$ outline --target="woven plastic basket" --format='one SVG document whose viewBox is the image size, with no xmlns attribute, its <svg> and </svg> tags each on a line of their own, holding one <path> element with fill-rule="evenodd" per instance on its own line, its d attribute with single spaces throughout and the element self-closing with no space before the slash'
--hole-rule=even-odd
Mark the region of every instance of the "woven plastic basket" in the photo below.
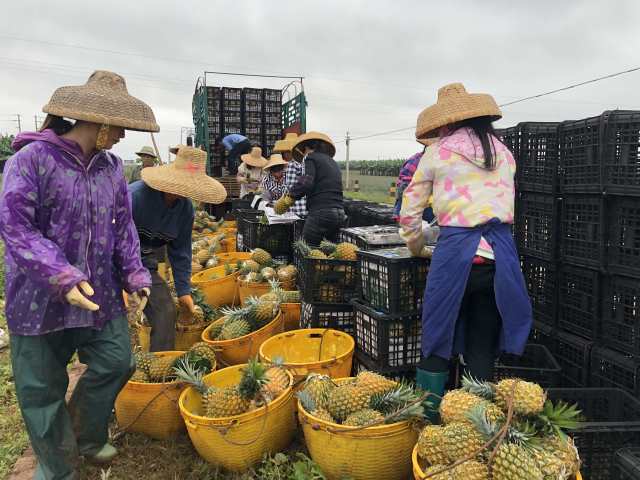
<svg viewBox="0 0 640 480">
<path fill-rule="evenodd" d="M 247 299 L 252 296 L 259 298 L 261 296 L 271 291 L 271 287 L 269 283 L 265 282 L 264 283 L 252 282 L 241 281 L 238 277 L 237 281 L 239 297 L 240 304 L 244 304 Z"/>
<path fill-rule="evenodd" d="M 201 341 L 202 333 L 207 326 L 200 324 L 198 325 L 190 325 L 184 326 L 180 325 L 176 325 L 175 349 L 181 351 L 186 351 L 190 349 L 193 344 Z"/>
<path fill-rule="evenodd" d="M 291 386 L 270 404 L 257 410 L 228 418 L 208 418 L 202 416 L 201 396 L 191 386 L 183 392 L 179 400 L 179 408 L 186 424 L 188 433 L 195 448 L 203 459 L 232 471 L 244 471 L 263 458 L 263 454 L 283 451 L 291 442 L 296 431 L 295 412 L 295 403 Z M 237 385 L 241 377 L 241 369 L 246 365 L 236 365 L 218 371 L 206 376 L 204 380 L 207 385 L 221 387 Z"/>
<path fill-rule="evenodd" d="M 301 307 L 301 303 L 281 303 L 281 308 L 284 318 L 284 331 L 296 330 L 300 328 Z"/>
<path fill-rule="evenodd" d="M 405 480 L 411 475 L 411 456 L 418 437 L 418 432 L 414 430 L 408 421 L 382 425 L 357 430 L 353 427 L 348 427 L 326 422 L 307 413 L 298 401 L 298 417 L 302 426 L 307 447 L 313 461 L 317 463 L 328 480 L 340 480 L 344 478 L 350 478 L 354 480 Z M 352 379 L 346 378 L 335 381 L 348 381 Z"/>
<path fill-rule="evenodd" d="M 333 378 L 343 378 L 349 376 L 351 371 L 355 345 L 354 339 L 346 333 L 330 329 L 300 329 L 276 335 L 265 341 L 260 348 L 260 358 L 268 362 L 273 362 L 279 356 L 288 370 L 293 373 L 296 383 L 300 382 L 310 373 L 317 373 L 329 376 Z"/>
<path fill-rule="evenodd" d="M 129 381 L 120 392 L 115 403 L 115 410 L 117 422 L 121 428 L 127 431 L 141 433 L 156 439 L 167 439 L 183 431 L 185 427 L 178 406 L 178 401 L 180 394 L 186 386 L 180 382 L 164 383 L 142 383 Z M 176 358 L 185 352 L 179 351 L 155 352 L 156 355 Z"/>
<path fill-rule="evenodd" d="M 236 272 L 230 275 L 225 275 L 225 265 L 204 270 L 192 276 L 191 282 L 193 287 L 198 288 L 202 293 L 207 303 L 212 306 L 221 306 L 234 304 L 236 302 L 238 290 L 236 280 L 239 274 Z"/>
<path fill-rule="evenodd" d="M 247 335 L 231 340 L 212 340 L 209 336 L 209 331 L 217 324 L 224 322 L 226 317 L 223 317 L 214 322 L 203 331 L 202 336 L 203 341 L 212 346 L 217 350 L 217 357 L 223 365 L 236 365 L 246 363 L 249 359 L 258 355 L 260 347 L 264 341 L 276 334 L 283 332 L 284 324 L 284 320 L 281 312 L 279 312 L 272 322 L 257 330 Z"/>
</svg>

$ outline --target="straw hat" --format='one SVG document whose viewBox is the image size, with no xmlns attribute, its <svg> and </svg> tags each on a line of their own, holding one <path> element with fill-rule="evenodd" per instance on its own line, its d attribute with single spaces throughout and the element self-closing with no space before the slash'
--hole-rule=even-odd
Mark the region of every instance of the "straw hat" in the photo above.
<svg viewBox="0 0 640 480">
<path fill-rule="evenodd" d="M 297 138 L 293 146 L 292 151 L 293 155 L 296 160 L 301 161 L 303 156 L 303 152 L 302 148 L 304 143 L 313 140 L 319 140 L 324 142 L 328 144 L 332 152 L 330 156 L 334 156 L 336 151 L 335 146 L 332 140 L 325 134 L 318 132 L 311 131 L 313 132 L 308 132 L 298 137 Z"/>
<path fill-rule="evenodd" d="M 201 202 L 215 204 L 221 203 L 226 199 L 227 193 L 224 186 L 219 182 L 206 174 L 207 153 L 202 150 L 188 146 L 180 145 L 175 161 L 171 164 L 146 168 L 141 171 L 141 178 L 146 184 L 155 189 L 164 192 L 189 198 Z"/>
<path fill-rule="evenodd" d="M 268 162 L 262 169 L 266 170 L 278 165 L 287 165 L 287 162 L 285 161 L 284 160 L 280 154 L 272 154 Z"/>
<path fill-rule="evenodd" d="M 139 156 L 146 156 L 156 158 L 156 154 L 152 147 L 148 146 L 143 146 L 138 152 L 134 152 Z"/>
<path fill-rule="evenodd" d="M 298 136 L 296 133 L 287 133 L 284 139 L 276 141 L 273 150 L 274 153 L 279 153 L 290 152 L 293 148 L 294 143 L 295 143 Z"/>
<path fill-rule="evenodd" d="M 417 121 L 416 134 L 417 139 L 435 136 L 439 128 L 467 119 L 488 116 L 494 121 L 501 118 L 502 114 L 493 97 L 487 94 L 469 94 L 461 83 L 453 83 L 439 89 L 437 103 L 423 110 L 420 114 Z"/>
<path fill-rule="evenodd" d="M 252 147 L 251 152 L 247 154 L 241 155 L 241 160 L 248 165 L 254 167 L 260 168 L 264 168 L 268 162 L 262 155 L 262 149 L 259 147 Z"/>
<path fill-rule="evenodd" d="M 128 94 L 124 78 L 114 73 L 106 71 L 95 71 L 89 78 L 85 85 L 60 87 L 54 92 L 48 104 L 43 107 L 43 112 L 53 115 L 105 125 L 122 127 L 131 130 L 156 132 L 160 130 L 152 110 L 147 104 Z"/>
</svg>

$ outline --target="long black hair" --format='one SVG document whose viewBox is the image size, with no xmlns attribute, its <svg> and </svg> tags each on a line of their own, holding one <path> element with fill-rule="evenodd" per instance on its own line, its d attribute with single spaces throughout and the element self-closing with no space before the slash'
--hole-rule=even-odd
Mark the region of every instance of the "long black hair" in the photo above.
<svg viewBox="0 0 640 480">
<path fill-rule="evenodd" d="M 62 135 L 68 132 L 73 128 L 74 124 L 70 122 L 59 116 L 48 114 L 45 119 L 39 130 L 41 132 L 46 129 L 50 129 L 54 131 L 58 136 Z"/>
<path fill-rule="evenodd" d="M 466 127 L 471 128 L 480 140 L 482 147 L 485 161 L 484 164 L 485 169 L 494 169 L 496 165 L 496 158 L 495 148 L 493 142 L 494 138 L 497 138 L 492 122 L 492 117 L 488 116 L 483 116 L 462 121 L 455 124 L 452 129 L 454 131 Z"/>
</svg>

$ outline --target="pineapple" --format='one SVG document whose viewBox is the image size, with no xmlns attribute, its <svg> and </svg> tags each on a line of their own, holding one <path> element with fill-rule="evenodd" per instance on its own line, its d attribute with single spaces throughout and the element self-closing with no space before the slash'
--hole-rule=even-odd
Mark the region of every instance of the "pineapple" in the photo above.
<svg viewBox="0 0 640 480">
<path fill-rule="evenodd" d="M 327 410 L 323 409 L 317 409 L 311 412 L 310 413 L 310 414 L 317 418 L 326 422 L 334 423 L 338 423 L 336 421 Z"/>
<path fill-rule="evenodd" d="M 325 239 L 320 242 L 319 248 L 324 254 L 328 256 L 334 254 L 336 251 L 337 246 L 336 244 Z"/>
<path fill-rule="evenodd" d="M 258 328 L 268 324 L 275 318 L 278 310 L 278 304 L 271 302 L 263 302 L 254 297 L 249 297 L 246 301 L 246 306 L 248 314 L 254 321 Z"/>
<path fill-rule="evenodd" d="M 261 275 L 268 281 L 273 280 L 276 276 L 276 271 L 274 268 L 270 267 L 264 267 L 260 272 Z"/>
<path fill-rule="evenodd" d="M 259 297 L 259 301 L 262 302 L 277 303 L 281 300 L 280 299 L 279 295 L 272 290 L 273 291 L 264 294 Z"/>
<path fill-rule="evenodd" d="M 331 415 L 324 407 L 319 407 L 319 406 L 309 392 L 303 390 L 299 392 L 298 391 L 297 396 L 302 406 L 306 412 L 315 417 L 326 422 L 337 423 L 335 419 Z"/>
<path fill-rule="evenodd" d="M 248 321 L 244 320 L 237 320 L 232 322 L 225 322 L 223 325 L 219 336 L 221 340 L 230 340 L 245 336 L 251 333 L 251 326 Z"/>
<path fill-rule="evenodd" d="M 220 337 L 222 329 L 224 325 L 224 321 L 219 321 L 214 323 L 213 323 L 211 327 L 208 332 L 209 339 L 212 340 L 216 340 Z"/>
<path fill-rule="evenodd" d="M 135 362 L 137 369 L 144 372 L 148 375 L 152 360 L 156 357 L 152 353 L 146 352 L 141 351 L 143 350 L 139 350 L 134 353 Z"/>
<path fill-rule="evenodd" d="M 130 381 L 134 382 L 143 383 L 148 383 L 150 380 L 148 375 L 145 371 L 141 370 L 136 370 L 130 379 Z"/>
<path fill-rule="evenodd" d="M 261 268 L 259 264 L 253 260 L 247 260 L 243 262 L 242 267 L 241 273 L 247 275 L 245 274 L 251 273 L 255 273 L 259 272 Z"/>
<path fill-rule="evenodd" d="M 366 408 L 350 414 L 342 424 L 348 426 L 362 427 L 373 423 L 378 424 L 382 423 L 384 420 L 384 416 L 379 412 L 370 408 Z"/>
<path fill-rule="evenodd" d="M 562 460 L 555 452 L 542 449 L 532 449 L 531 454 L 535 462 L 542 473 L 544 479 L 561 480 L 568 480 L 570 477 Z"/>
<path fill-rule="evenodd" d="M 497 452 L 492 465 L 492 476 L 493 480 L 543 480 L 544 478 L 540 469 L 537 465 L 534 459 L 526 448 L 512 443 L 503 443 L 498 447 Z"/>
<path fill-rule="evenodd" d="M 310 374 L 305 381 L 303 391 L 310 396 L 318 408 L 326 408 L 331 391 L 336 387 L 330 377 L 318 374 Z"/>
<path fill-rule="evenodd" d="M 438 465 L 433 465 L 427 468 L 424 472 L 427 477 L 431 480 L 453 480 L 452 471 L 448 470 L 442 471 L 448 467 L 442 464 L 436 464 Z M 441 473 L 436 473 L 436 472 L 444 471 Z"/>
<path fill-rule="evenodd" d="M 234 273 L 236 269 L 235 268 L 235 267 L 231 265 L 227 262 L 224 266 L 224 270 L 225 276 L 228 276 Z"/>
<path fill-rule="evenodd" d="M 443 442 L 442 437 L 443 427 L 438 425 L 427 425 L 422 430 L 418 439 L 418 455 L 423 459 L 427 461 L 432 465 L 448 463 L 448 458 L 443 449 Z"/>
<path fill-rule="evenodd" d="M 272 399 L 265 399 L 262 395 L 264 387 L 268 384 L 269 380 L 266 374 L 268 368 L 265 364 L 261 363 L 256 359 L 250 359 L 242 371 L 242 376 L 239 384 L 237 388 L 239 393 L 243 399 L 250 401 L 254 400 L 258 401 L 265 400 L 264 404 Z"/>
<path fill-rule="evenodd" d="M 487 465 L 475 460 L 470 460 L 453 468 L 451 472 L 453 480 L 489 480 L 489 471 Z"/>
<path fill-rule="evenodd" d="M 280 282 L 287 283 L 293 283 L 298 273 L 296 267 L 292 265 L 286 265 L 288 266 L 277 268 L 277 278 Z"/>
<path fill-rule="evenodd" d="M 344 421 L 349 415 L 365 408 L 369 406 L 370 397 L 365 390 L 354 385 L 344 384 L 336 387 L 329 393 L 327 409 L 334 419 Z"/>
<path fill-rule="evenodd" d="M 242 397 L 237 387 L 229 387 L 221 388 L 209 387 L 203 396 L 203 405 L 205 408 L 206 416 L 214 418 L 235 416 L 244 413 L 249 409 L 250 401 Z"/>
<path fill-rule="evenodd" d="M 209 363 L 211 369 L 215 368 L 217 362 L 216 357 L 215 351 L 212 346 L 211 346 L 205 342 L 198 342 L 193 344 L 189 350 L 189 352 L 193 352 L 194 354 L 207 360 Z"/>
<path fill-rule="evenodd" d="M 290 377 L 286 369 L 282 365 L 282 359 L 279 358 L 274 360 L 274 363 L 266 370 L 265 374 L 268 382 L 265 386 L 265 390 L 270 394 L 272 398 L 276 398 L 290 386 Z"/>
<path fill-rule="evenodd" d="M 196 258 L 197 262 L 203 265 L 207 262 L 211 256 L 211 255 L 207 250 L 203 249 L 199 251 L 198 251 L 195 258 Z"/>
<path fill-rule="evenodd" d="M 308 258 L 319 259 L 326 259 L 328 258 L 326 254 L 320 250 L 318 249 L 314 249 L 309 252 Z"/>
<path fill-rule="evenodd" d="M 424 408 L 420 400 L 420 396 L 412 386 L 401 382 L 391 389 L 383 393 L 376 394 L 370 397 L 369 406 L 385 415 L 387 423 L 392 423 L 410 420 L 424 420 Z"/>
<path fill-rule="evenodd" d="M 295 202 L 295 201 L 290 195 L 286 194 L 276 201 L 274 205 L 274 210 L 276 214 L 281 215 L 287 212 Z"/>
<path fill-rule="evenodd" d="M 541 451 L 552 455 L 558 459 L 561 463 L 563 468 L 561 469 L 569 478 L 573 478 L 578 473 L 581 464 L 578 452 L 573 441 L 570 437 L 562 438 L 555 435 L 543 437 L 540 443 Z M 551 462 L 552 465 L 556 462 L 548 459 L 541 459 L 536 453 L 534 456 L 540 467 L 544 473 L 549 470 Z"/>
<path fill-rule="evenodd" d="M 371 395 L 382 394 L 392 389 L 398 385 L 396 382 L 388 379 L 383 376 L 371 371 L 363 371 L 358 374 L 356 378 L 356 385 L 366 390 Z"/>
<path fill-rule="evenodd" d="M 300 303 L 301 301 L 301 296 L 300 291 L 296 290 L 289 291 L 285 290 L 286 291 L 283 291 L 281 302 L 284 303 Z"/>
<path fill-rule="evenodd" d="M 469 421 L 467 417 L 470 410 L 481 404 L 485 406 L 485 412 L 491 421 L 495 422 L 500 421 L 505 419 L 505 414 L 499 407 L 476 395 L 459 389 L 450 391 L 443 397 L 440 407 L 440 415 L 444 424 Z"/>
<path fill-rule="evenodd" d="M 546 399 L 546 395 L 542 387 L 534 383 L 522 381 L 517 379 L 506 379 L 496 383 L 495 390 L 495 401 L 506 413 L 508 402 L 511 397 L 514 383 L 517 382 L 513 399 L 513 408 L 516 413 L 522 415 L 534 415 L 542 412 Z"/>
<path fill-rule="evenodd" d="M 308 257 L 312 249 L 311 248 L 304 240 L 299 240 L 294 243 L 294 249 L 296 253 L 297 253 L 302 257 Z"/>
<path fill-rule="evenodd" d="M 357 246 L 350 243 L 342 242 L 344 243 L 340 243 L 336 246 L 335 253 L 336 258 L 342 260 L 355 261 L 357 260 L 357 256 L 356 252 L 359 250 Z"/>
<path fill-rule="evenodd" d="M 453 423 L 443 427 L 442 434 L 442 448 L 444 453 L 449 459 L 452 462 L 477 453 L 484 446 L 484 441 L 480 433 L 469 423 Z"/>
<path fill-rule="evenodd" d="M 150 362 L 148 373 L 151 381 L 161 383 L 173 379 L 173 368 L 175 361 L 175 359 L 171 357 L 161 356 L 154 356 L 154 359 Z"/>
<path fill-rule="evenodd" d="M 260 265 L 269 265 L 272 261 L 272 257 L 270 253 L 263 249 L 259 248 L 253 250 L 250 258 L 254 261 Z"/>
</svg>

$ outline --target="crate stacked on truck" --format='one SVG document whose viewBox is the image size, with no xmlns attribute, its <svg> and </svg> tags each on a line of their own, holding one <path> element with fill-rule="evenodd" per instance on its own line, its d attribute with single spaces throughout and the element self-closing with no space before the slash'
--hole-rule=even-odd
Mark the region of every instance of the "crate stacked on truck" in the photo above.
<svg viewBox="0 0 640 480">
<path fill-rule="evenodd" d="M 525 278 L 532 301 L 535 325 L 534 334 L 547 345 L 562 368 L 561 385 L 567 387 L 620 388 L 634 395 L 640 394 L 640 157 L 640 112 L 615 110 L 593 117 L 556 123 L 523 123 L 498 133 L 515 154 L 517 167 L 517 183 L 515 233 Z"/>
</svg>

